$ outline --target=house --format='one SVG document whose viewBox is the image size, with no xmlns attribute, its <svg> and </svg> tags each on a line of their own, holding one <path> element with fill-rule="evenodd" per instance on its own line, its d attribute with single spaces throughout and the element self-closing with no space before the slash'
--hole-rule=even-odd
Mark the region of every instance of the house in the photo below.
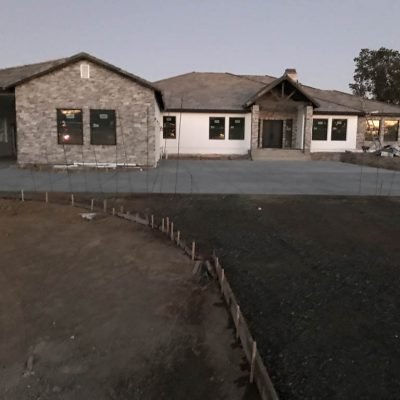
<svg viewBox="0 0 400 400">
<path fill-rule="evenodd" d="M 365 99 L 335 90 L 322 90 L 300 84 L 295 69 L 287 69 L 280 79 L 269 76 L 239 75 L 228 73 L 203 73 L 193 72 L 162 80 L 155 83 L 163 92 L 165 107 L 163 114 L 163 151 L 170 154 L 224 154 L 228 155 L 252 153 L 254 157 L 264 153 L 267 157 L 273 154 L 267 149 L 294 149 L 305 152 L 342 152 L 348 150 L 361 150 L 363 145 L 371 145 L 373 137 L 380 137 L 382 143 L 393 143 L 399 140 L 400 107 Z"/>
<path fill-rule="evenodd" d="M 296 153 L 323 152 L 342 152 L 348 150 L 360 150 L 363 145 L 370 145 L 374 137 L 379 137 L 383 143 L 393 143 L 399 140 L 400 107 L 361 98 L 334 90 L 320 90 L 300 83 L 295 69 L 287 69 L 281 77 L 192 72 L 152 83 L 86 53 L 80 53 L 71 57 L 40 63 L 0 70 L 0 156 L 15 156 L 19 165 L 54 164 L 66 165 L 74 163 L 97 166 L 101 164 L 155 166 L 163 154 L 198 155 L 252 155 L 253 159 L 269 157 L 276 151 Z"/>
<path fill-rule="evenodd" d="M 83 163 L 96 165 L 100 163 L 110 163 L 155 166 L 160 157 L 160 134 L 161 112 L 164 106 L 160 90 L 151 83 L 143 79 L 85 53 L 80 53 L 71 57 L 47 62 L 0 70 L 0 155 L 7 156 L 16 155 L 19 165 L 46 164 L 62 164 Z"/>
</svg>

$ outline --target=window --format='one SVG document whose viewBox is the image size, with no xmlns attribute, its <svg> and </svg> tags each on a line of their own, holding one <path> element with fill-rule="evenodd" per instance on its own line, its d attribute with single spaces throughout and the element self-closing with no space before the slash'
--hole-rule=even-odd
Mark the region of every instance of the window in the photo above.
<svg viewBox="0 0 400 400">
<path fill-rule="evenodd" d="M 345 119 L 333 119 L 332 122 L 331 140 L 334 141 L 345 141 L 347 137 L 347 120 Z"/>
<path fill-rule="evenodd" d="M 245 119 L 243 118 L 229 118 L 229 140 L 244 140 L 244 131 Z"/>
<path fill-rule="evenodd" d="M 384 124 L 383 128 L 384 134 L 384 141 L 397 141 L 398 139 L 399 121 L 397 120 L 384 120 Z"/>
<path fill-rule="evenodd" d="M 328 126 L 328 119 L 314 119 L 313 121 L 312 140 L 322 140 L 326 141 L 327 140 Z"/>
<path fill-rule="evenodd" d="M 57 122 L 58 140 L 58 144 L 82 145 L 83 143 L 82 113 L 82 109 L 57 109 Z"/>
<path fill-rule="evenodd" d="M 212 140 L 224 140 L 225 138 L 225 118 L 221 117 L 210 117 L 209 124 L 209 139 Z"/>
<path fill-rule="evenodd" d="M 116 119 L 114 110 L 90 110 L 91 143 L 93 145 L 116 145 Z"/>
<path fill-rule="evenodd" d="M 82 63 L 80 66 L 81 79 L 89 79 L 90 77 L 90 68 L 89 64 L 86 63 Z"/>
<path fill-rule="evenodd" d="M 174 116 L 164 116 L 163 119 L 163 138 L 166 139 L 175 139 L 176 137 L 176 117 Z"/>
<path fill-rule="evenodd" d="M 370 120 L 372 119 L 367 119 L 366 123 L 365 140 L 368 141 L 372 141 L 374 138 L 379 137 L 380 133 L 380 120 L 376 119 Z"/>
</svg>

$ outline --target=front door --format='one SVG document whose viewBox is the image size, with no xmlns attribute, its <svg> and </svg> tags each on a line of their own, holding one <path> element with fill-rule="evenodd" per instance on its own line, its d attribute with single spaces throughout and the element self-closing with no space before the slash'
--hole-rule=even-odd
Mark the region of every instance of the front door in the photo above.
<svg viewBox="0 0 400 400">
<path fill-rule="evenodd" d="M 263 120 L 262 145 L 263 148 L 282 148 L 283 132 L 283 120 Z"/>
</svg>

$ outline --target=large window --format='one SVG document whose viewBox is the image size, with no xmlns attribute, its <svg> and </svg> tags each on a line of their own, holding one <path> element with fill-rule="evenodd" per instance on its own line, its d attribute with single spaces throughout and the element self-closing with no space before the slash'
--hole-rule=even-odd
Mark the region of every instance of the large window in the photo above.
<svg viewBox="0 0 400 400">
<path fill-rule="evenodd" d="M 209 139 L 216 140 L 224 140 L 225 138 L 225 118 L 221 117 L 210 117 L 209 124 Z"/>
<path fill-rule="evenodd" d="M 385 142 L 390 141 L 396 141 L 398 140 L 399 122 L 398 120 L 384 120 L 384 128 L 383 126 L 384 134 L 384 140 Z"/>
<path fill-rule="evenodd" d="M 175 139 L 176 137 L 176 117 L 174 116 L 164 116 L 163 119 L 163 138 L 166 139 Z"/>
<path fill-rule="evenodd" d="M 116 118 L 114 110 L 90 110 L 91 143 L 93 145 L 116 145 Z"/>
<path fill-rule="evenodd" d="M 332 122 L 331 140 L 334 141 L 345 141 L 347 138 L 347 119 L 333 119 Z"/>
<path fill-rule="evenodd" d="M 83 145 L 82 109 L 57 109 L 57 120 L 58 142 L 60 144 Z"/>
<path fill-rule="evenodd" d="M 374 138 L 379 137 L 380 133 L 380 120 L 378 119 L 367 119 L 366 123 L 365 140 L 368 141 L 372 141 Z"/>
<path fill-rule="evenodd" d="M 327 140 L 328 128 L 328 119 L 314 119 L 313 121 L 312 140 L 316 140 L 325 141 Z"/>
<path fill-rule="evenodd" d="M 245 119 L 243 118 L 229 118 L 229 140 L 244 140 L 245 132 L 244 133 L 245 125 Z"/>
</svg>

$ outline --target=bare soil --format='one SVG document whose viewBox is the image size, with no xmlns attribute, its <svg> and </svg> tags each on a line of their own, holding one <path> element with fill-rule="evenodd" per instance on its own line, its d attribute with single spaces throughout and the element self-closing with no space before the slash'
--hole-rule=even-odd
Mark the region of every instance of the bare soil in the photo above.
<svg viewBox="0 0 400 400">
<path fill-rule="evenodd" d="M 281 399 L 333 399 L 342 400 L 365 399 L 399 400 L 400 386 L 400 263 L 400 199 L 379 197 L 371 198 L 322 197 L 224 196 L 147 196 L 123 200 L 131 209 L 171 217 L 177 229 L 182 230 L 184 239 L 195 239 L 204 255 L 216 249 L 256 340 Z"/>
<path fill-rule="evenodd" d="M 92 221 L 84 221 L 79 214 L 83 211 L 72 207 L 0 200 L 0 398 L 5 400 L 56 399 L 80 400 L 225 399 L 258 399 L 255 388 L 247 384 L 249 375 L 241 349 L 236 344 L 227 314 L 214 282 L 195 279 L 192 274 L 193 263 L 164 239 L 147 229 L 113 217 L 100 216 Z"/>
<path fill-rule="evenodd" d="M 355 164 L 359 165 L 398 171 L 400 170 L 400 157 L 384 157 L 373 154 L 365 153 L 355 153 L 348 152 L 340 154 L 340 161 L 347 163 Z"/>
</svg>

